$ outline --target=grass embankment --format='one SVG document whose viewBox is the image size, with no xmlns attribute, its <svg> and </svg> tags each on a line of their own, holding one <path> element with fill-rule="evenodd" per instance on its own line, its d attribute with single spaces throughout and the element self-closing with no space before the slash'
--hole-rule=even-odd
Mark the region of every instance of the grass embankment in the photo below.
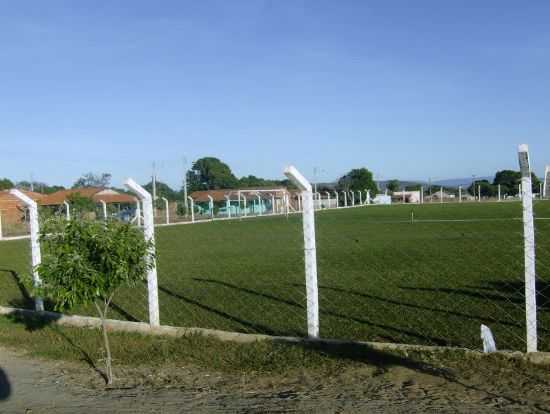
<svg viewBox="0 0 550 414">
<path fill-rule="evenodd" d="M 489 325 L 495 334 L 498 348 L 524 350 L 523 250 L 521 221 L 509 219 L 521 217 L 521 205 L 517 203 L 465 203 L 439 205 L 375 207 L 321 212 L 317 214 L 317 234 L 321 336 L 326 337 L 378 341 L 480 347 L 479 326 L 483 323 Z M 305 335 L 305 293 L 303 269 L 303 245 L 300 217 L 294 215 L 287 218 L 281 217 L 219 222 L 157 229 L 161 324 L 190 326 L 279 335 Z M 28 271 L 28 241 L 0 242 L 0 304 L 31 305 L 24 297 L 25 290 L 17 282 L 19 274 Z M 547 299 L 550 295 L 550 221 L 537 221 L 540 349 L 550 351 L 550 314 Z M 146 320 L 147 314 L 145 289 L 141 288 L 123 292 L 115 300 L 112 317 L 134 320 Z M 550 202 L 541 202 L 534 205 L 538 217 L 550 217 Z M 474 221 L 436 222 L 449 219 Z M 81 308 L 73 312 L 94 313 Z"/>
</svg>

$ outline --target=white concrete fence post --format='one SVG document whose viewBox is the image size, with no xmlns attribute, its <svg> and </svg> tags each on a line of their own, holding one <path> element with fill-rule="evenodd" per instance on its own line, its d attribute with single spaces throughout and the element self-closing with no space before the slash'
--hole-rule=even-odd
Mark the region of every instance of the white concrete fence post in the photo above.
<svg viewBox="0 0 550 414">
<path fill-rule="evenodd" d="M 207 197 L 209 201 L 209 211 L 211 220 L 214 220 L 214 201 L 212 196 L 211 195 L 207 195 Z"/>
<path fill-rule="evenodd" d="M 334 193 L 336 201 L 336 208 L 337 208 L 341 207 L 339 205 L 339 193 L 336 191 L 334 191 Z"/>
<path fill-rule="evenodd" d="M 170 218 L 169 207 L 169 203 L 167 199 L 168 198 L 162 197 L 163 203 L 164 201 L 165 209 L 165 218 L 166 224 L 170 224 Z"/>
<path fill-rule="evenodd" d="M 263 212 L 262 214 L 262 199 L 260 194 L 257 194 L 258 203 L 259 209 L 258 215 L 261 216 L 262 216 Z"/>
<path fill-rule="evenodd" d="M 225 195 L 226 203 L 227 217 L 230 218 L 231 218 L 231 206 L 230 197 L 229 195 Z"/>
<path fill-rule="evenodd" d="M 369 205 L 371 204 L 371 199 L 370 190 L 367 190 L 366 197 L 366 204 Z"/>
<path fill-rule="evenodd" d="M 187 197 L 187 198 L 190 204 L 191 216 L 191 222 L 193 223 L 195 222 L 194 207 L 194 201 L 192 197 L 190 196 Z"/>
<path fill-rule="evenodd" d="M 345 191 L 341 192 L 343 193 L 344 199 L 344 207 L 348 207 L 347 196 L 347 192 Z"/>
<path fill-rule="evenodd" d="M 70 221 L 71 217 L 70 212 L 70 204 L 66 201 L 63 202 L 65 208 L 66 218 L 67 221 Z"/>
<path fill-rule="evenodd" d="M 40 277 L 36 268 L 41 264 L 41 252 L 40 247 L 39 232 L 38 207 L 36 202 L 20 191 L 16 189 L 12 189 L 9 193 L 22 202 L 29 210 L 30 230 L 31 253 L 32 273 L 33 283 L 35 287 L 39 287 L 41 283 Z M 35 310 L 40 311 L 44 311 L 43 299 L 39 297 L 35 297 Z"/>
<path fill-rule="evenodd" d="M 149 193 L 132 179 L 128 178 L 124 183 L 125 186 L 137 196 L 142 202 L 143 206 L 144 238 L 152 243 L 152 254 L 155 250 L 154 219 L 153 210 L 153 202 L 151 194 Z M 159 306 L 157 273 L 156 260 L 153 258 L 152 266 L 149 270 L 147 275 L 148 297 L 149 324 L 152 326 L 160 326 Z"/>
<path fill-rule="evenodd" d="M 103 216 L 104 220 L 107 220 L 108 216 L 107 215 L 107 205 L 105 201 L 104 200 L 100 200 L 100 202 L 102 206 Z"/>
<path fill-rule="evenodd" d="M 327 206 L 328 204 L 327 208 L 330 209 L 331 207 L 331 200 L 330 193 L 331 192 L 327 191 L 325 193 L 327 197 Z"/>
<path fill-rule="evenodd" d="M 524 240 L 525 280 L 526 332 L 527 352 L 537 352 L 537 312 L 536 297 L 535 238 L 533 208 L 532 181 L 528 145 L 522 144 L 518 149 L 519 164 L 521 173 L 522 193 Z"/>
<path fill-rule="evenodd" d="M 363 205 L 362 192 L 360 191 L 358 191 L 359 199 L 359 205 Z"/>
<path fill-rule="evenodd" d="M 284 169 L 285 176 L 289 179 L 301 190 L 303 199 L 303 221 L 304 243 L 305 267 L 307 306 L 307 326 L 308 336 L 312 338 L 319 338 L 319 310 L 318 293 L 317 270 L 316 244 L 315 233 L 315 214 L 314 210 L 312 189 L 311 185 L 299 171 L 294 166 L 290 166 Z"/>
<path fill-rule="evenodd" d="M 244 217 L 247 217 L 247 199 L 245 195 L 243 194 L 242 193 L 243 205 Z"/>
<path fill-rule="evenodd" d="M 502 185 L 498 184 L 498 201 L 500 202 L 502 201 L 501 194 L 501 186 Z"/>
<path fill-rule="evenodd" d="M 355 196 L 353 191 L 350 191 L 350 198 L 351 206 L 355 206 Z"/>
<path fill-rule="evenodd" d="M 139 199 L 137 199 L 136 202 L 136 223 L 138 227 L 141 227 L 141 204 Z"/>
</svg>

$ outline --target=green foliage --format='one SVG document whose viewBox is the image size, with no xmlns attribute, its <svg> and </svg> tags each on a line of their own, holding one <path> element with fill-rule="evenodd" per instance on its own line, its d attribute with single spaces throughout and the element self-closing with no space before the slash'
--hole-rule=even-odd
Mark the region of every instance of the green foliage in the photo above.
<svg viewBox="0 0 550 414">
<path fill-rule="evenodd" d="M 41 239 L 43 253 L 42 262 L 37 269 L 43 282 L 37 293 L 52 300 L 57 310 L 93 303 L 98 300 L 103 301 L 109 299 L 120 286 L 131 286 L 144 279 L 151 262 L 148 251 L 150 245 L 145 241 L 142 233 L 129 225 L 113 221 L 105 223 L 101 222 L 78 220 L 65 221 L 51 220 L 42 228 Z"/>
<path fill-rule="evenodd" d="M 234 188 L 238 185 L 238 181 L 232 172 L 229 166 L 218 159 L 213 157 L 204 157 L 194 162 L 192 167 L 187 174 L 188 187 L 190 192 L 201 190 L 223 189 L 228 188 Z"/>
<path fill-rule="evenodd" d="M 14 186 L 13 182 L 7 178 L 1 178 L 0 181 L 0 190 L 5 190 L 13 188 Z"/>
<path fill-rule="evenodd" d="M 496 186 L 501 185 L 501 190 L 502 194 L 517 195 L 519 191 L 518 187 L 521 181 L 521 173 L 517 171 L 507 170 L 503 170 L 496 173 L 493 183 Z"/>
<path fill-rule="evenodd" d="M 172 189 L 169 185 L 165 183 L 160 181 L 156 181 L 156 194 L 157 198 L 163 197 L 171 201 L 175 201 L 181 198 L 180 194 L 176 191 Z M 152 182 L 150 182 L 143 186 L 151 195 L 153 193 L 153 189 Z M 159 204 L 158 202 L 158 208 L 164 208 L 164 203 L 161 199 Z"/>
<path fill-rule="evenodd" d="M 405 188 L 406 191 L 420 191 L 422 187 L 422 185 L 420 184 L 410 184 L 412 185 L 407 185 Z"/>
<path fill-rule="evenodd" d="M 492 184 L 487 180 L 476 180 L 474 189 L 474 182 L 467 189 L 469 193 L 473 195 L 473 194 L 477 195 L 479 191 L 482 197 L 495 197 L 498 193 L 498 187 Z M 479 190 L 478 189 L 479 186 Z"/>
<path fill-rule="evenodd" d="M 519 191 L 519 185 L 521 182 L 521 174 L 519 171 L 507 170 L 503 170 L 496 173 L 493 183 L 496 189 L 500 183 L 501 189 L 502 194 L 514 195 L 518 195 Z M 533 173 L 531 173 L 532 183 L 532 189 L 533 193 L 538 193 L 540 190 L 540 186 L 541 180 Z"/>
<path fill-rule="evenodd" d="M 44 253 L 41 264 L 36 268 L 42 279 L 42 284 L 34 289 L 36 295 L 52 300 L 56 310 L 70 309 L 78 305 L 94 304 L 101 319 L 104 342 L 107 381 L 110 385 L 113 381 L 111 352 L 105 322 L 115 291 L 124 286 L 133 286 L 145 278 L 148 270 L 152 265 L 154 258 L 151 252 L 151 243 L 145 241 L 142 233 L 129 225 L 113 221 L 103 222 L 76 220 L 67 221 L 59 220 L 51 220 L 44 225 L 40 237 Z"/>
<path fill-rule="evenodd" d="M 62 186 L 56 185 L 49 185 L 45 183 L 41 182 L 33 181 L 31 186 L 31 182 L 27 181 L 20 181 L 16 183 L 16 187 L 22 190 L 31 191 L 32 188 L 36 192 L 44 194 L 49 194 L 66 189 Z"/>
<path fill-rule="evenodd" d="M 373 196 L 378 192 L 377 187 L 373 179 L 373 175 L 368 169 L 364 168 L 360 168 L 358 169 L 353 169 L 345 175 L 339 179 L 337 185 L 337 189 L 341 191 L 359 191 L 370 190 L 371 196 Z"/>
<path fill-rule="evenodd" d="M 111 181 L 112 175 L 108 173 L 96 174 L 91 172 L 83 175 L 73 184 L 72 188 L 98 187 L 103 188 L 109 186 Z"/>
<path fill-rule="evenodd" d="M 96 204 L 92 198 L 81 196 L 79 192 L 71 194 L 67 197 L 67 201 L 71 208 L 71 215 L 74 217 L 85 217 L 89 213 L 96 211 Z"/>
<path fill-rule="evenodd" d="M 391 192 L 395 192 L 400 190 L 400 184 L 399 180 L 395 179 L 388 181 L 387 185 L 386 183 L 386 188 Z"/>
</svg>

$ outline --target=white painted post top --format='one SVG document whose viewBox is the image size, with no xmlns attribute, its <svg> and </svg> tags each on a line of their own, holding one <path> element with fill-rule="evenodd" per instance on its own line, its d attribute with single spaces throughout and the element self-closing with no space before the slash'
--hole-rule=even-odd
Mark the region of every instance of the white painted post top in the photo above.
<svg viewBox="0 0 550 414">
<path fill-rule="evenodd" d="M 522 177 L 529 177 L 531 172 L 530 169 L 529 154 L 528 145 L 526 144 L 521 144 L 518 148 L 519 161 L 520 165 L 520 169 Z"/>
<path fill-rule="evenodd" d="M 32 207 L 37 205 L 35 201 L 19 190 L 17 189 L 12 189 L 8 192 L 17 198 L 21 201 L 28 207 Z"/>
<path fill-rule="evenodd" d="M 141 186 L 135 182 L 132 178 L 128 178 L 124 183 L 125 186 L 136 194 L 137 194 L 140 199 L 143 200 L 152 200 L 152 197 L 149 192 L 148 192 Z"/>
<path fill-rule="evenodd" d="M 311 185 L 308 181 L 294 166 L 287 166 L 284 170 L 284 175 L 288 178 L 302 191 L 312 192 L 312 189 Z"/>
</svg>

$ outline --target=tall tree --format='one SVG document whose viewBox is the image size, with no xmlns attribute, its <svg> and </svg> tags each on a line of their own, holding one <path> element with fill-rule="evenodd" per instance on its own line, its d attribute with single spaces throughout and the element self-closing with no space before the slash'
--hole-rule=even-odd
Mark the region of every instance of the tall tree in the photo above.
<svg viewBox="0 0 550 414">
<path fill-rule="evenodd" d="M 400 188 L 400 184 L 399 180 L 395 179 L 388 181 L 388 184 L 387 182 L 386 187 L 389 191 L 394 192 L 398 191 Z"/>
<path fill-rule="evenodd" d="M 491 184 L 488 180 L 476 180 L 474 189 L 474 182 L 468 188 L 468 192 L 477 196 L 480 191 L 482 197 L 492 197 L 496 195 L 498 190 L 496 186 Z"/>
<path fill-rule="evenodd" d="M 502 194 L 517 195 L 519 190 L 518 187 L 521 181 L 521 173 L 517 171 L 509 170 L 503 170 L 497 172 L 494 179 L 493 183 L 498 189 L 498 185 L 501 185 Z"/>
<path fill-rule="evenodd" d="M 353 169 L 339 179 L 337 184 L 337 188 L 341 191 L 350 191 L 348 190 L 359 191 L 370 190 L 372 197 L 376 194 L 378 190 L 373 178 L 373 174 L 366 168 L 361 168 L 357 169 Z"/>
<path fill-rule="evenodd" d="M 176 201 L 179 197 L 179 193 L 174 190 L 166 183 L 160 181 L 156 181 L 156 193 L 157 197 L 164 197 L 170 201 Z M 152 194 L 152 181 L 143 186 L 148 192 Z"/>
<path fill-rule="evenodd" d="M 220 189 L 233 188 L 238 185 L 238 181 L 232 172 L 229 166 L 217 158 L 211 157 L 204 157 L 194 162 L 192 167 L 187 174 L 188 187 L 190 191 L 205 190 Z"/>
<path fill-rule="evenodd" d="M 6 178 L 2 178 L 1 180 L 0 178 L 0 190 L 4 190 L 13 188 L 14 186 L 13 182 L 10 180 Z"/>
<path fill-rule="evenodd" d="M 496 173 L 493 183 L 496 189 L 500 183 L 501 187 L 502 194 L 517 195 L 519 192 L 519 185 L 521 182 L 521 174 L 519 171 L 507 170 L 503 170 Z M 532 191 L 537 194 L 540 190 L 540 179 L 532 172 Z"/>
<path fill-rule="evenodd" d="M 83 175 L 73 184 L 72 188 L 97 187 L 105 188 L 109 186 L 111 181 L 112 175 L 108 173 L 96 174 L 91 172 Z"/>
<path fill-rule="evenodd" d="M 16 188 L 23 190 L 30 191 L 32 187 L 36 193 L 37 192 L 44 194 L 50 194 L 57 191 L 66 189 L 62 186 L 54 185 L 49 185 L 45 183 L 41 182 L 34 181 L 31 186 L 31 182 L 27 181 L 20 181 L 16 183 Z"/>
</svg>

